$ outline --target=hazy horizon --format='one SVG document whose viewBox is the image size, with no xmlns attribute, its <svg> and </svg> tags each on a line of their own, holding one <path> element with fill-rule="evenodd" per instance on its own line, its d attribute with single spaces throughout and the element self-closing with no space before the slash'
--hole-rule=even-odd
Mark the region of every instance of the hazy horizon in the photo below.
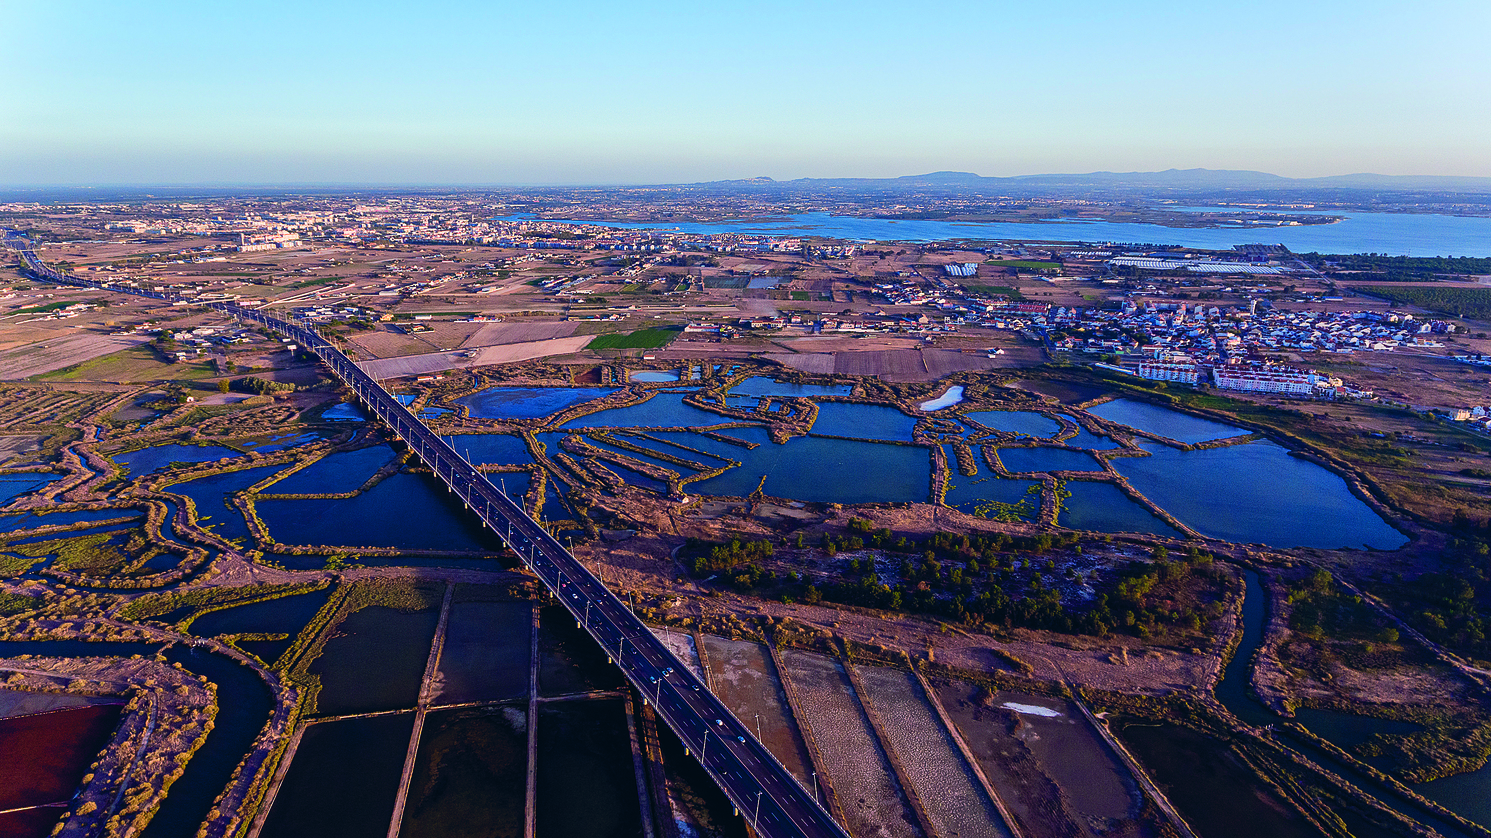
<svg viewBox="0 0 1491 838">
<path fill-rule="evenodd" d="M 950 170 L 990 175 L 1209 168 L 1311 177 L 1367 173 L 1491 177 L 1484 139 L 1490 130 L 1491 67 L 1479 58 L 1482 33 L 1491 29 L 1491 5 L 1466 1 L 1289 4 L 1272 0 L 1242 8 L 1179 7 L 1155 0 L 1117 6 L 1086 0 L 1060 4 L 760 3 L 745 7 L 658 2 L 630 7 L 574 0 L 519 6 L 452 0 L 420 8 L 391 3 L 330 0 L 311 6 L 268 0 L 252 7 L 58 0 L 9 8 L 0 51 L 12 129 L 0 136 L 0 182 L 11 186 L 110 185 L 576 186 L 677 184 L 757 177 L 871 178 Z"/>
</svg>

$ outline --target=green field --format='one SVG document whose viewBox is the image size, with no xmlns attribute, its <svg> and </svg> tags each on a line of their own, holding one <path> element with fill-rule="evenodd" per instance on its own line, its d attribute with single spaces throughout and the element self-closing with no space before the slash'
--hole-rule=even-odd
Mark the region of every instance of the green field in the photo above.
<svg viewBox="0 0 1491 838">
<path fill-rule="evenodd" d="M 206 363 L 186 363 L 168 364 L 162 361 L 157 353 L 148 346 L 136 346 L 33 377 L 36 381 L 69 381 L 92 380 L 138 382 L 165 380 L 195 380 L 212 377 L 216 374 Z"/>
<path fill-rule="evenodd" d="M 968 291 L 989 296 L 1002 296 L 1014 301 L 1022 301 L 1025 299 L 1018 289 L 1006 286 L 976 285 L 964 285 Z"/>
<path fill-rule="evenodd" d="M 72 300 L 67 301 L 59 301 L 36 306 L 19 309 L 8 313 L 12 315 L 36 314 L 53 312 L 75 304 L 80 301 Z M 101 306 L 106 305 L 106 301 L 100 300 L 91 300 L 87 303 L 97 306 Z"/>
<path fill-rule="evenodd" d="M 642 349 L 659 348 L 666 345 L 677 337 L 682 329 L 676 327 L 668 328 L 650 328 L 627 333 L 615 333 L 600 335 L 586 347 L 591 350 L 612 349 Z"/>
<path fill-rule="evenodd" d="M 1407 287 L 1387 286 L 1358 286 L 1354 290 L 1390 300 L 1395 303 L 1413 305 L 1426 309 L 1474 319 L 1491 319 L 1491 289 L 1469 288 L 1449 288 L 1414 286 Z"/>
<path fill-rule="evenodd" d="M 791 299 L 795 301 L 811 301 L 813 297 L 811 292 L 805 291 L 791 291 L 790 294 Z"/>
<path fill-rule="evenodd" d="M 1062 267 L 1061 263 L 1042 261 L 1018 260 L 992 260 L 985 263 L 994 267 L 1030 270 L 1039 270 L 1059 271 Z"/>
<path fill-rule="evenodd" d="M 291 284 L 287 287 L 293 290 L 297 290 L 331 283 L 343 279 L 343 277 L 333 275 L 323 277 L 315 278 Z M 253 274 L 246 274 L 251 276 Z"/>
</svg>

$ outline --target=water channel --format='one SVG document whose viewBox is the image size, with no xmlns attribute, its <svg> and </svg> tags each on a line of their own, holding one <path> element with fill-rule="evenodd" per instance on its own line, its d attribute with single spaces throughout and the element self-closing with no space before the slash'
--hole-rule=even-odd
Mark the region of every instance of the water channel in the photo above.
<svg viewBox="0 0 1491 838">
<path fill-rule="evenodd" d="M 1244 570 L 1245 596 L 1242 604 L 1243 636 L 1215 691 L 1217 699 L 1242 722 L 1255 726 L 1265 726 L 1285 721 L 1253 697 L 1250 686 L 1254 658 L 1262 641 L 1267 619 L 1267 596 L 1256 571 Z M 1479 770 L 1411 787 L 1414 791 L 1469 820 L 1491 828 L 1491 765 Z M 1410 732 L 1418 726 L 1401 722 L 1306 708 L 1297 712 L 1296 721 L 1316 735 L 1347 751 L 1376 733 L 1389 734 Z M 1288 744 L 1330 769 L 1342 774 L 1361 787 L 1372 789 L 1385 804 L 1448 835 L 1465 835 L 1464 830 L 1424 810 L 1420 805 L 1385 790 L 1375 782 L 1327 754 L 1291 740 Z"/>
</svg>

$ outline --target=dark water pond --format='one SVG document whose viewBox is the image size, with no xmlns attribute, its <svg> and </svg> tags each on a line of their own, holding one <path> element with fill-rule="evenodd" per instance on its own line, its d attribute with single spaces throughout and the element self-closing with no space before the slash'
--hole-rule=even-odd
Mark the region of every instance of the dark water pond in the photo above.
<svg viewBox="0 0 1491 838">
<path fill-rule="evenodd" d="M 680 393 L 659 393 L 642 403 L 619 408 L 608 409 L 574 419 L 564 424 L 561 428 L 619 427 L 699 427 L 717 425 L 738 420 L 683 403 L 685 395 Z"/>
<path fill-rule="evenodd" d="M 504 434 L 467 434 L 444 437 L 445 441 L 475 465 L 525 465 L 531 463 L 532 459 L 522 438 L 517 436 Z"/>
<path fill-rule="evenodd" d="M 260 834 L 266 838 L 301 838 L 306 835 L 321 838 L 384 838 L 388 833 L 414 719 L 410 713 L 316 723 L 307 727 Z"/>
<path fill-rule="evenodd" d="M 1181 521 L 1206 535 L 1236 542 L 1261 543 L 1276 547 L 1357 548 L 1396 549 L 1408 541 L 1353 494 L 1344 479 L 1318 465 L 1289 455 L 1287 450 L 1268 441 L 1213 449 L 1187 452 L 1156 444 L 1144 445 L 1152 456 L 1114 459 L 1113 466 L 1140 492 Z"/>
<path fill-rule="evenodd" d="M 228 634 L 266 633 L 285 633 L 294 637 L 320 610 L 330 598 L 332 590 L 329 586 L 320 590 L 209 612 L 193 619 L 188 628 L 196 636 L 207 637 Z"/>
<path fill-rule="evenodd" d="M 996 454 L 1006 469 L 1013 473 L 1065 471 L 1102 471 L 1102 465 L 1090 454 L 1055 448 L 1032 447 L 998 448 Z"/>
<path fill-rule="evenodd" d="M 763 429 L 739 429 L 732 434 L 763 443 L 751 450 L 701 437 L 697 447 L 713 449 L 741 461 L 742 465 L 711 479 L 688 484 L 684 491 L 709 495 L 747 496 L 760 485 L 767 495 L 804 501 L 850 503 L 927 501 L 930 489 L 931 461 L 928 449 L 920 446 L 879 444 L 873 442 L 812 436 L 796 437 L 780 445 L 771 442 Z"/>
<path fill-rule="evenodd" d="M 1118 726 L 1118 733 L 1191 826 L 1208 838 L 1254 838 L 1263 834 L 1275 838 L 1311 838 L 1319 834 L 1292 807 L 1267 786 L 1221 742 L 1181 726 L 1131 722 Z"/>
<path fill-rule="evenodd" d="M 1039 512 L 1041 499 L 1039 481 L 1008 479 L 986 476 L 965 477 L 955 472 L 950 476 L 945 498 L 946 505 L 975 516 L 996 519 L 1012 516 L 1020 520 L 1033 521 Z"/>
<path fill-rule="evenodd" d="M 1238 428 L 1142 402 L 1137 402 L 1124 399 L 1117 399 L 1088 409 L 1089 413 L 1104 419 L 1186 444 L 1193 444 L 1244 435 L 1249 432 L 1244 429 Z"/>
<path fill-rule="evenodd" d="M 1485 767 L 1478 770 L 1419 785 L 1413 787 L 1419 794 L 1484 827 L 1491 830 L 1491 767 Z"/>
<path fill-rule="evenodd" d="M 1076 435 L 1061 442 L 1072 447 L 1094 450 L 1110 450 L 1120 447 L 1119 443 L 1105 436 L 1094 434 L 1079 425 Z"/>
<path fill-rule="evenodd" d="M 170 486 L 169 491 L 191 498 L 196 508 L 199 525 L 224 539 L 249 538 L 248 526 L 241 513 L 228 505 L 230 496 L 253 485 L 287 466 L 281 465 L 271 465 L 237 471 L 228 472 Z"/>
<path fill-rule="evenodd" d="M 55 710 L 0 720 L 0 806 L 0 810 L 46 805 L 71 798 L 88 767 L 108 741 L 121 714 L 122 704 L 99 704 Z M 53 810 L 51 821 L 55 822 L 63 810 Z"/>
<path fill-rule="evenodd" d="M 1055 435 L 1060 429 L 1060 423 L 1043 414 L 1026 411 L 983 411 L 967 413 L 964 417 L 991 429 L 1030 436 L 1046 438 Z"/>
<path fill-rule="evenodd" d="M 642 813 L 633 769 L 623 704 L 618 700 L 567 702 L 543 705 L 537 720 L 538 747 L 536 833 L 539 838 L 629 838 L 641 834 Z"/>
<path fill-rule="evenodd" d="M 238 640 L 233 644 L 243 651 L 256 657 L 267 666 L 273 666 L 294 642 L 294 636 L 279 640 Z"/>
<path fill-rule="evenodd" d="M 526 387 L 506 387 L 500 386 L 491 388 L 457 399 L 456 403 L 465 406 L 472 418 L 502 419 L 507 418 L 535 418 L 547 416 L 574 405 L 606 396 L 615 392 L 615 388 L 588 387 L 576 388 Z"/>
<path fill-rule="evenodd" d="M 439 616 L 437 608 L 408 613 L 381 606 L 370 606 L 354 612 L 338 625 L 335 636 L 325 644 L 323 654 L 309 667 L 312 673 L 320 676 L 322 688 L 318 698 L 317 711 L 319 715 L 341 715 L 413 708 L 416 702 Z"/>
<path fill-rule="evenodd" d="M 913 430 L 918 420 L 894 408 L 883 406 L 846 403 L 827 403 L 819 405 L 818 416 L 810 431 L 816 434 L 878 440 L 909 441 L 913 439 Z"/>
<path fill-rule="evenodd" d="M 733 396 L 771 397 L 849 396 L 853 391 L 852 385 L 835 384 L 831 385 L 807 384 L 799 384 L 778 381 L 766 376 L 753 376 L 742 381 L 731 388 L 728 393 Z"/>
<path fill-rule="evenodd" d="M 545 696 L 563 695 L 588 691 L 621 688 L 626 683 L 619 669 L 609 662 L 607 654 L 581 627 L 577 626 L 573 617 L 561 606 L 545 606 L 540 613 L 539 654 L 539 692 Z"/>
<path fill-rule="evenodd" d="M 225 458 L 242 456 L 238 452 L 222 446 L 200 445 L 166 444 L 151 447 L 113 456 L 113 461 L 124 467 L 130 476 L 138 476 L 151 473 L 168 466 L 174 462 L 195 463 L 213 461 Z"/>
<path fill-rule="evenodd" d="M 1109 483 L 1078 481 L 1068 481 L 1064 487 L 1072 494 L 1064 502 L 1057 521 L 1062 525 L 1074 529 L 1118 533 L 1123 532 L 1146 533 L 1165 536 L 1180 536 L 1178 532 L 1143 506 L 1130 498 L 1119 488 Z"/>
<path fill-rule="evenodd" d="M 438 701 L 444 704 L 525 699 L 529 691 L 533 603 L 525 601 L 510 602 L 454 602 L 451 607 L 439 667 L 442 684 Z"/>
<path fill-rule="evenodd" d="M 309 466 L 269 486 L 264 492 L 275 494 L 300 494 L 341 493 L 355 491 L 395 457 L 394 450 L 385 444 L 327 455 Z"/>
<path fill-rule="evenodd" d="M 445 838 L 520 838 L 524 833 L 527 756 L 527 717 L 525 707 L 504 706 L 435 711 L 427 716 L 411 781 L 400 834 L 417 838 L 424 835 Z"/>
<path fill-rule="evenodd" d="M 460 502 L 429 474 L 400 473 L 387 477 L 367 492 L 345 499 L 261 500 L 255 506 L 273 537 L 285 544 L 328 544 L 353 548 L 364 546 L 417 550 L 497 551 L 501 548 L 495 536 L 483 529 L 477 517 L 465 511 Z"/>
</svg>

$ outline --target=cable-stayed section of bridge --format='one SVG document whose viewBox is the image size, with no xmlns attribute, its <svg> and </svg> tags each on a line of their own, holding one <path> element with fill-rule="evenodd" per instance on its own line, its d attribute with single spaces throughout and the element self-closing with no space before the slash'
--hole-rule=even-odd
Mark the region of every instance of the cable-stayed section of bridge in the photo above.
<svg viewBox="0 0 1491 838">
<path fill-rule="evenodd" d="M 159 292 L 74 277 L 54 270 L 39 260 L 24 239 L 9 233 L 5 243 L 20 253 L 27 271 L 37 279 L 204 307 L 258 324 L 284 335 L 324 362 L 370 411 L 393 430 L 469 508 L 513 550 L 619 667 L 629 681 L 690 750 L 757 833 L 765 838 L 848 838 L 848 833 L 830 817 L 813 792 L 807 791 L 698 678 L 645 625 L 631 610 L 544 528 L 362 369 L 306 322 L 295 322 L 231 303 L 203 303 Z"/>
</svg>

